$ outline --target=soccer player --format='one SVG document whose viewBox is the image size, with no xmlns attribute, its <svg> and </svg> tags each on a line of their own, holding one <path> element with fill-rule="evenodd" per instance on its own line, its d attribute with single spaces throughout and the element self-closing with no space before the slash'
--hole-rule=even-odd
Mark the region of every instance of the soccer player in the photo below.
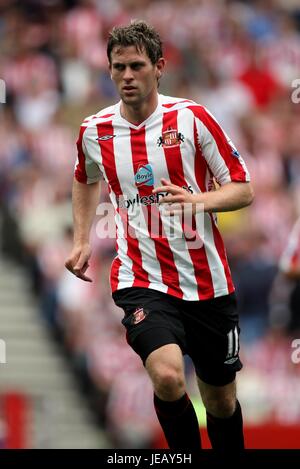
<svg viewBox="0 0 300 469">
<path fill-rule="evenodd" d="M 127 331 L 127 342 L 141 358 L 153 384 L 155 409 L 170 448 L 196 450 L 201 448 L 199 428 L 194 408 L 186 392 L 183 359 L 183 354 L 189 354 L 194 363 L 202 399 L 207 412 L 207 427 L 212 446 L 216 450 L 241 450 L 244 446 L 241 408 L 236 396 L 235 374 L 243 367 L 239 358 L 239 328 L 234 288 L 222 239 L 217 227 L 215 212 L 236 210 L 249 205 L 253 198 L 247 168 L 238 152 L 214 118 L 204 107 L 189 100 L 165 96 L 158 93 L 159 81 L 163 73 L 165 64 L 160 36 L 153 28 L 143 21 L 134 21 L 128 26 L 114 28 L 109 36 L 107 50 L 110 74 L 121 98 L 119 102 L 86 119 L 81 126 L 78 142 L 78 157 L 73 188 L 74 246 L 65 266 L 81 280 L 91 281 L 86 272 L 91 254 L 89 234 L 99 197 L 99 180 L 103 177 L 108 185 L 111 201 L 114 207 L 117 230 L 117 256 L 112 263 L 111 276 L 112 295 L 116 304 L 124 309 L 123 324 Z M 185 223 L 181 215 L 186 206 L 190 207 L 191 223 Z M 191 227 L 196 238 L 189 237 Z M 173 233 L 169 227 L 174 219 Z"/>
</svg>

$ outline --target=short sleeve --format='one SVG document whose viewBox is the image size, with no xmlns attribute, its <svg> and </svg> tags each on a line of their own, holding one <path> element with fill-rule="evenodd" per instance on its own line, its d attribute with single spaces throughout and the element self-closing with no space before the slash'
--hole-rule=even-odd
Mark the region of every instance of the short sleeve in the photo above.
<svg viewBox="0 0 300 469">
<path fill-rule="evenodd" d="M 95 160 L 92 157 L 87 150 L 84 139 L 86 133 L 87 127 L 86 125 L 82 125 L 80 129 L 78 139 L 76 143 L 77 147 L 77 158 L 74 175 L 77 181 L 82 183 L 89 184 L 97 182 L 102 178 L 102 175 L 99 166 Z"/>
<path fill-rule="evenodd" d="M 205 159 L 207 164 L 216 180 L 221 186 L 229 182 L 250 182 L 250 177 L 249 172 L 243 159 L 230 139 L 215 119 L 205 107 L 199 105 L 191 108 L 194 114 L 195 120 L 196 136 L 196 140 L 199 145 L 199 149 Z"/>
</svg>

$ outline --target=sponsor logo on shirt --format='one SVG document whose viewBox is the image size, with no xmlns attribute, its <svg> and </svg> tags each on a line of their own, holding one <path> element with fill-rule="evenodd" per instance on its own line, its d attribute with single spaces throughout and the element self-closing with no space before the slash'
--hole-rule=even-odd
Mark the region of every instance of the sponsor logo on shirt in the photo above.
<svg viewBox="0 0 300 469">
<path fill-rule="evenodd" d="M 154 194 L 150 194 L 149 196 L 144 196 L 140 197 L 138 193 L 134 198 L 130 199 L 125 197 L 126 196 L 121 196 L 117 199 L 118 207 L 121 208 L 130 209 L 128 208 L 133 207 L 140 204 L 145 205 L 149 205 L 153 204 L 158 203 L 160 198 L 168 194 L 166 193 L 158 193 Z"/>
<path fill-rule="evenodd" d="M 145 319 L 147 314 L 142 307 L 138 307 L 134 312 L 132 316 L 132 324 L 135 325 L 139 323 Z"/>
<path fill-rule="evenodd" d="M 141 165 L 139 166 L 136 174 L 135 175 L 135 182 L 138 187 L 143 185 L 152 186 L 154 183 L 154 176 L 152 168 L 150 164 L 144 164 L 146 165 Z"/>
<path fill-rule="evenodd" d="M 96 138 L 96 140 L 103 141 L 105 141 L 111 139 L 115 137 L 115 135 L 102 135 L 104 136 L 100 136 Z"/>
<path fill-rule="evenodd" d="M 162 146 L 164 148 L 169 148 L 179 146 L 183 141 L 184 143 L 184 138 L 183 134 L 179 132 L 175 129 L 170 128 L 168 129 L 161 134 L 163 135 L 159 137 L 157 141 L 158 146 Z"/>
<path fill-rule="evenodd" d="M 150 205 L 159 203 L 160 199 L 165 196 L 166 196 L 170 193 L 167 192 L 160 192 L 155 194 L 151 194 L 147 196 L 143 196 L 141 197 L 138 193 L 134 198 L 130 199 L 123 195 L 118 197 L 117 199 L 117 203 L 119 208 L 127 209 L 135 207 L 137 205 Z M 184 189 L 191 193 L 193 193 L 193 189 L 190 185 L 188 186 L 182 186 Z"/>
</svg>

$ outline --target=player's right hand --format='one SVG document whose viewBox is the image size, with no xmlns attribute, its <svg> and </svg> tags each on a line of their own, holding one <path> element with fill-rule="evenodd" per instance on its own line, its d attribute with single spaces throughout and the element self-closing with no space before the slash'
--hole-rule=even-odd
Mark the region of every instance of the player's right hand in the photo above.
<svg viewBox="0 0 300 469">
<path fill-rule="evenodd" d="M 91 255 L 91 249 L 89 244 L 84 244 L 86 245 L 74 246 L 72 251 L 65 263 L 65 267 L 72 273 L 79 278 L 83 280 L 88 282 L 92 282 L 91 278 L 85 275 L 85 273 L 89 266 L 88 262 Z"/>
</svg>

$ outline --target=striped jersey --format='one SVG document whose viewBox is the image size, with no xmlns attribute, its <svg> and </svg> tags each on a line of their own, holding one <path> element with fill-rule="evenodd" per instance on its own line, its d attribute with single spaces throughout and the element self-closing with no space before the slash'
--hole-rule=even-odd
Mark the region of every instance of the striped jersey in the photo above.
<svg viewBox="0 0 300 469">
<path fill-rule="evenodd" d="M 203 300 L 228 294 L 235 291 L 223 242 L 217 226 L 215 213 L 198 213 L 191 221 L 198 243 L 193 245 L 186 233 L 184 220 L 177 217 L 167 217 L 158 201 L 164 193 L 152 194 L 153 188 L 161 185 L 160 179 L 164 178 L 194 194 L 214 190 L 214 181 L 221 185 L 234 181 L 249 182 L 249 174 L 244 162 L 231 141 L 210 113 L 204 107 L 189 100 L 159 95 L 157 109 L 140 125 L 131 124 L 121 116 L 120 102 L 86 119 L 82 124 L 77 142 L 78 158 L 75 170 L 75 178 L 82 183 L 94 183 L 103 177 L 107 183 L 111 201 L 115 210 L 117 256 L 113 261 L 111 271 L 111 285 L 112 291 L 128 287 L 145 287 L 164 292 L 186 300 Z"/>
</svg>

